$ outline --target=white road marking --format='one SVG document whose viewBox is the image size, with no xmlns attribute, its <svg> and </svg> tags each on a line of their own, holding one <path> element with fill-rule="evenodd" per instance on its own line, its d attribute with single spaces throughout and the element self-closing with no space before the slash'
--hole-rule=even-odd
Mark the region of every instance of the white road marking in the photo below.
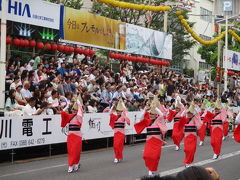
<svg viewBox="0 0 240 180">
<path fill-rule="evenodd" d="M 236 152 L 229 153 L 221 156 L 216 160 L 209 159 L 202 161 L 197 162 L 192 164 L 192 165 L 197 166 L 201 166 L 212 163 L 222 160 L 235 156 L 240 155 L 240 151 L 236 151 Z M 160 173 L 162 177 L 163 176 L 174 174 L 179 172 L 185 169 L 185 167 L 180 167 L 178 168 L 177 168 L 166 171 Z"/>
</svg>

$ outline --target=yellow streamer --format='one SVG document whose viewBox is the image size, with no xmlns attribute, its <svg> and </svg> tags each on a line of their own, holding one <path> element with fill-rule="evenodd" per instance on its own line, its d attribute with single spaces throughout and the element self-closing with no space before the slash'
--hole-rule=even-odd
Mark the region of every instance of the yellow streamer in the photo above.
<svg viewBox="0 0 240 180">
<path fill-rule="evenodd" d="M 136 10 L 143 10 L 157 12 L 166 11 L 170 11 L 173 9 L 169 6 L 154 6 L 141 4 L 137 4 L 120 1 L 114 0 L 96 0 L 99 2 L 109 5 L 116 7 L 123 8 L 131 9 Z"/>
<path fill-rule="evenodd" d="M 240 41 L 240 36 L 237 35 L 234 31 L 230 29 L 229 31 L 228 29 L 228 33 L 232 35 L 237 41 Z"/>
<path fill-rule="evenodd" d="M 226 33 L 225 31 L 221 33 L 218 37 L 216 37 L 213 39 L 208 41 L 203 39 L 196 34 L 193 29 L 189 26 L 187 22 L 181 14 L 182 14 L 181 11 L 177 11 L 176 14 L 178 17 L 181 23 L 185 28 L 191 35 L 192 37 L 200 43 L 204 45 L 211 45 L 216 43 L 223 38 L 224 38 L 224 37 Z M 233 30 L 232 33 L 234 33 Z M 236 32 L 235 34 L 237 35 Z"/>
</svg>

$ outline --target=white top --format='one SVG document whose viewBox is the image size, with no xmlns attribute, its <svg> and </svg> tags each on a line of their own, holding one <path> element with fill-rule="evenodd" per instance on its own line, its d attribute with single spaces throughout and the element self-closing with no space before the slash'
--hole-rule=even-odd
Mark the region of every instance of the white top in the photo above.
<svg viewBox="0 0 240 180">
<path fill-rule="evenodd" d="M 32 108 L 28 103 L 26 106 L 24 106 L 22 110 L 23 110 L 23 116 L 31 116 L 35 114 L 36 114 L 37 111 L 35 107 Z"/>
<path fill-rule="evenodd" d="M 31 98 L 32 96 L 31 92 L 30 91 L 23 88 L 22 88 L 20 92 L 21 92 L 23 98 Z"/>
<path fill-rule="evenodd" d="M 57 107 L 59 104 L 59 100 L 57 98 L 53 99 L 52 96 L 48 98 L 48 103 L 52 104 L 53 107 Z"/>
<path fill-rule="evenodd" d="M 91 113 L 97 113 L 97 108 L 96 107 L 88 106 L 87 105 L 88 109 L 88 112 Z"/>
<path fill-rule="evenodd" d="M 240 111 L 236 117 L 235 123 L 238 124 L 240 124 Z"/>
</svg>

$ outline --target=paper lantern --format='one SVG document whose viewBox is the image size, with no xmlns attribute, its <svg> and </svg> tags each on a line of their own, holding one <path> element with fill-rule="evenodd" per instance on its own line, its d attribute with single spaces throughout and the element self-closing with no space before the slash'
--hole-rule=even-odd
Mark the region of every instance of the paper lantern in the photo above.
<svg viewBox="0 0 240 180">
<path fill-rule="evenodd" d="M 233 76 L 235 74 L 234 71 L 228 71 L 228 75 L 231 76 Z"/>
<path fill-rule="evenodd" d="M 89 49 L 83 49 L 83 53 L 85 56 L 89 55 Z"/>
<path fill-rule="evenodd" d="M 29 45 L 31 47 L 36 47 L 36 41 L 34 40 L 30 40 Z"/>
<path fill-rule="evenodd" d="M 19 46 L 20 44 L 20 40 L 17 38 L 16 37 L 13 41 L 13 43 L 15 46 Z"/>
<path fill-rule="evenodd" d="M 57 49 L 59 52 L 63 52 L 64 50 L 64 46 L 60 44 L 59 44 L 57 48 Z"/>
<path fill-rule="evenodd" d="M 66 53 L 70 52 L 69 51 L 69 46 L 64 46 L 63 52 Z"/>
<path fill-rule="evenodd" d="M 51 44 L 50 43 L 46 43 L 45 45 L 45 49 L 48 51 L 49 50 L 51 50 Z"/>
<path fill-rule="evenodd" d="M 37 45 L 38 50 L 39 49 L 43 49 L 44 47 L 44 46 L 43 42 L 38 42 Z"/>
<path fill-rule="evenodd" d="M 240 76 L 240 72 L 239 71 L 238 76 Z"/>
<path fill-rule="evenodd" d="M 81 54 L 82 54 L 83 50 L 82 48 L 78 47 L 75 49 L 76 53 Z"/>
<path fill-rule="evenodd" d="M 72 53 L 74 52 L 74 48 L 73 47 L 69 47 L 69 52 Z"/>
<path fill-rule="evenodd" d="M 24 46 L 27 47 L 29 46 L 29 40 L 25 39 L 24 42 Z"/>
<path fill-rule="evenodd" d="M 57 44 L 53 43 L 51 46 L 51 49 L 54 51 L 56 51 L 58 47 Z"/>
<path fill-rule="evenodd" d="M 24 39 L 20 39 L 20 42 L 19 46 L 23 47 L 25 44 L 25 40 Z"/>
<path fill-rule="evenodd" d="M 10 44 L 12 42 L 12 38 L 9 36 L 7 36 L 6 39 L 6 44 Z"/>
<path fill-rule="evenodd" d="M 95 54 L 94 49 L 90 49 L 89 51 L 89 55 L 92 56 Z"/>
<path fill-rule="evenodd" d="M 220 80 L 221 80 L 219 75 L 217 75 L 216 78 L 216 82 L 220 82 Z"/>
</svg>

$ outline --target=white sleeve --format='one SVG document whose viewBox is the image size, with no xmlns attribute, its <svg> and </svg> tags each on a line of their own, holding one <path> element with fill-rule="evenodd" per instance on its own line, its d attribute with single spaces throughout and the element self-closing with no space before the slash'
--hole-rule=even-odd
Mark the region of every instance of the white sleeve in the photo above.
<svg viewBox="0 0 240 180">
<path fill-rule="evenodd" d="M 240 111 L 236 117 L 235 122 L 236 124 L 240 124 Z"/>
<path fill-rule="evenodd" d="M 159 116 L 163 117 L 163 115 L 162 111 L 158 108 L 156 107 L 155 109 L 157 112 Z"/>
<path fill-rule="evenodd" d="M 146 111 L 144 110 L 140 117 L 140 121 L 144 119 L 144 114 L 145 116 Z"/>
</svg>

